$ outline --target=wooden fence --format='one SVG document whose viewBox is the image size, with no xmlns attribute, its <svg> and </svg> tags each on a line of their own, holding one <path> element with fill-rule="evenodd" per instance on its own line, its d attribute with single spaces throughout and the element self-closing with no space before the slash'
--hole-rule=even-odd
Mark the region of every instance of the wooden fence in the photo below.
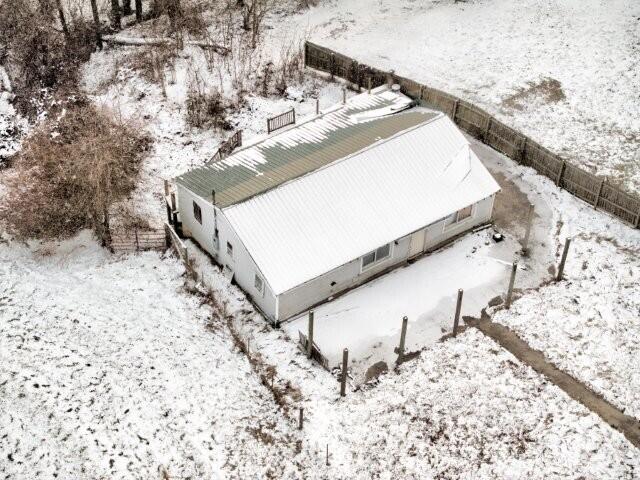
<svg viewBox="0 0 640 480">
<path fill-rule="evenodd" d="M 400 84 L 403 93 L 447 114 L 455 123 L 468 133 L 521 164 L 532 168 L 551 179 L 559 186 L 581 199 L 615 216 L 636 228 L 640 226 L 640 198 L 606 182 L 605 178 L 590 173 L 572 164 L 516 130 L 506 125 L 475 105 L 445 92 L 418 83 L 412 80 L 368 66 L 348 57 L 310 42 L 305 42 L 305 66 L 329 73 L 332 77 L 337 76 L 349 81 L 357 90 L 369 84 L 374 88 L 388 82 Z"/>
<path fill-rule="evenodd" d="M 276 130 L 295 123 L 295 110 L 292 108 L 291 110 L 284 113 L 271 118 L 267 119 L 267 126 L 268 134 Z"/>
<path fill-rule="evenodd" d="M 222 160 L 228 156 L 234 149 L 242 145 L 242 130 L 239 130 L 230 137 L 225 141 L 221 143 L 219 148 L 209 161 L 211 162 L 217 162 Z"/>
<path fill-rule="evenodd" d="M 167 248 L 167 242 L 164 229 L 141 229 L 140 228 L 115 229 L 111 233 L 111 248 L 116 252 L 136 252 L 150 250 L 162 251 Z"/>
</svg>

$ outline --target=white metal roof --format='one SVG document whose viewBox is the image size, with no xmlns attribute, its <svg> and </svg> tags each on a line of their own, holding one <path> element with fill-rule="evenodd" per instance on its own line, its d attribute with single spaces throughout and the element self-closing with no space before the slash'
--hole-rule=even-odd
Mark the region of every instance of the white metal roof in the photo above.
<svg viewBox="0 0 640 480">
<path fill-rule="evenodd" d="M 417 230 L 497 192 L 500 187 L 469 147 L 468 141 L 447 116 L 440 115 L 431 121 L 395 135 L 353 155 L 290 181 L 241 203 L 225 208 L 224 213 L 250 253 L 276 295 L 284 292 L 363 255 L 376 248 Z"/>
</svg>

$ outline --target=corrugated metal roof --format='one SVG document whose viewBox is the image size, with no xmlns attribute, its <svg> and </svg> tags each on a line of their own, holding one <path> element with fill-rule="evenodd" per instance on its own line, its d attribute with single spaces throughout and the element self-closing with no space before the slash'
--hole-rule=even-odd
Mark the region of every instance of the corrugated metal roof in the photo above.
<svg viewBox="0 0 640 480">
<path fill-rule="evenodd" d="M 411 100 L 402 94 L 382 88 L 370 94 L 356 95 L 344 105 L 304 123 L 273 135 L 255 144 L 242 148 L 224 160 L 192 170 L 174 180 L 205 199 L 211 199 L 214 190 L 217 204 L 221 209 L 237 203 L 362 150 L 376 142 L 433 119 L 438 113 L 426 110 L 412 110 L 400 112 L 411 105 Z"/>
<path fill-rule="evenodd" d="M 275 294 L 279 294 L 363 255 L 383 245 L 441 219 L 462 208 L 486 198 L 499 190 L 499 186 L 469 147 L 469 143 L 448 117 L 440 115 L 434 120 L 397 134 L 343 160 L 339 161 L 243 202 L 224 209 L 224 213 L 252 256 Z"/>
</svg>

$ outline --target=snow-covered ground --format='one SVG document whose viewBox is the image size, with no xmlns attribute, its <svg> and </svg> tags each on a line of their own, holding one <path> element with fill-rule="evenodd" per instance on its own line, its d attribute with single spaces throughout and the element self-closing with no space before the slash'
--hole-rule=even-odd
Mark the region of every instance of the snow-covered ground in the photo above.
<svg viewBox="0 0 640 480">
<path fill-rule="evenodd" d="M 53 478 L 159 478 L 160 470 L 165 469 L 169 478 L 267 478 L 293 478 L 305 471 L 295 464 L 295 428 L 274 403 L 270 392 L 262 386 L 244 357 L 235 352 L 229 332 L 200 299 L 183 290 L 183 268 L 175 258 L 161 258 L 155 252 L 115 259 L 84 234 L 57 247 L 28 248 L 17 245 L 0 245 L 0 469 L 0 477 L 16 479 Z"/>
<path fill-rule="evenodd" d="M 436 342 L 447 332 L 451 332 L 458 288 L 464 289 L 462 315 L 479 316 L 481 311 L 493 297 L 505 294 L 513 260 L 519 244 L 510 238 L 497 244 L 490 239 L 494 229 L 488 229 L 467 236 L 450 246 L 391 272 L 315 309 L 314 339 L 332 367 L 341 363 L 343 347 L 350 350 L 352 374 L 362 378 L 369 367 L 382 360 L 391 367 L 397 356 L 393 349 L 398 346 L 402 319 L 406 315 L 409 319 L 406 343 L 407 351 L 414 351 Z M 282 325 L 291 338 L 298 338 L 298 330 L 307 333 L 307 316 L 303 315 Z M 530 280 L 535 284 L 541 278 Z M 520 276 L 524 278 L 525 272 L 520 272 Z"/>
<path fill-rule="evenodd" d="M 308 29 L 311 40 L 382 69 L 395 69 L 396 73 L 444 90 L 473 102 L 552 150 L 593 171 L 620 181 L 635 189 L 640 188 L 640 59 L 638 19 L 640 15 L 640 2 L 621 0 L 569 0 L 560 2 L 551 0 L 475 0 L 460 2 L 433 0 L 418 2 L 410 0 L 327 0 L 297 16 L 273 19 L 272 35 L 276 42 L 287 30 Z"/>
</svg>

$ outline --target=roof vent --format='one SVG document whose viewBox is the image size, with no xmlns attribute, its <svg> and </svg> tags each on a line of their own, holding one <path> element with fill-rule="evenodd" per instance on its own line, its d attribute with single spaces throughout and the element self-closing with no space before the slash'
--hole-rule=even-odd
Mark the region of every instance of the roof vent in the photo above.
<svg viewBox="0 0 640 480">
<path fill-rule="evenodd" d="M 394 92 L 400 92 L 401 88 L 402 87 L 398 84 L 396 83 L 391 86 L 391 90 Z"/>
</svg>

